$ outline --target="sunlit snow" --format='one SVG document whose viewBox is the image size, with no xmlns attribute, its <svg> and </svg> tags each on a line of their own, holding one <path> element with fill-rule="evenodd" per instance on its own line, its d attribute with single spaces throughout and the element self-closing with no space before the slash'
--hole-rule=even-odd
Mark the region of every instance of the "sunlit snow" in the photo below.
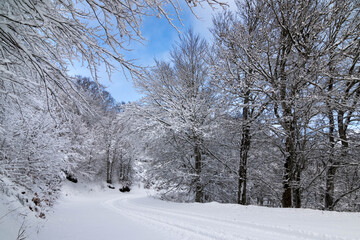
<svg viewBox="0 0 360 240">
<path fill-rule="evenodd" d="M 229 239 L 288 240 L 311 239 L 317 240 L 346 239 L 360 239 L 360 213 L 345 213 L 303 209 L 283 209 L 252 206 L 241 206 L 234 204 L 220 204 L 215 202 L 203 204 L 195 203 L 177 203 L 161 201 L 149 196 L 146 190 L 136 187 L 129 193 L 121 193 L 117 190 L 103 189 L 80 191 L 67 185 L 59 202 L 38 235 L 35 234 L 34 239 L 45 240 L 56 240 L 75 239 L 79 240 L 118 239 L 140 240 L 199 239 Z"/>
</svg>

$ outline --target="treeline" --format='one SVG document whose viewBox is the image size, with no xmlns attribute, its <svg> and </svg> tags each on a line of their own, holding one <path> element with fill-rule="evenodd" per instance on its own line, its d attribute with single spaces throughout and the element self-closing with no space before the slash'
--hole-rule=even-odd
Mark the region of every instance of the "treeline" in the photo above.
<svg viewBox="0 0 360 240">
<path fill-rule="evenodd" d="M 203 202 L 214 201 L 232 203 L 290 207 L 305 207 L 318 209 L 359 211 L 360 183 L 359 175 L 360 133 L 359 123 L 360 77 L 360 35 L 359 1 L 296 1 L 248 0 L 238 2 L 238 10 L 234 12 L 226 11 L 214 17 L 211 30 L 213 41 L 210 45 L 191 30 L 181 36 L 178 42 L 171 52 L 169 61 L 157 61 L 155 67 L 136 80 L 136 85 L 143 95 L 142 104 L 133 110 L 138 116 L 142 116 L 144 128 L 147 132 L 142 139 L 149 166 L 148 181 L 161 191 L 163 199 Z"/>
<path fill-rule="evenodd" d="M 64 92 L 57 92 L 55 97 L 45 95 L 42 88 L 34 88 L 30 90 L 21 85 L 14 85 L 21 96 L 21 102 L 11 96 L 2 98 L 3 117 L 2 124 L 0 166 L 1 186 L 0 190 L 9 195 L 16 194 L 20 201 L 26 204 L 33 204 L 25 199 L 39 198 L 38 213 L 43 212 L 52 205 L 58 196 L 63 181 L 67 178 L 74 180 L 101 182 L 106 180 L 110 184 L 114 182 L 118 183 L 129 184 L 133 173 L 132 166 L 131 148 L 127 146 L 126 130 L 124 126 L 126 120 L 120 115 L 124 110 L 125 103 L 117 103 L 106 90 L 103 86 L 85 77 L 76 76 L 72 84 L 77 93 L 72 96 L 78 100 L 73 102 Z M 5 176 L 9 181 L 4 181 Z M 33 211 L 36 208 L 30 206 Z"/>
</svg>

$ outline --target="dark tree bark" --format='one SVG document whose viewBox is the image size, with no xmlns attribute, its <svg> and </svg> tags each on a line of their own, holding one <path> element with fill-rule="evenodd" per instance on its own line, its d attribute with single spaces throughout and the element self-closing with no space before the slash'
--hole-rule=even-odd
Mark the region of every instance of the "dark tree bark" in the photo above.
<svg viewBox="0 0 360 240">
<path fill-rule="evenodd" d="M 288 81 L 286 71 L 287 60 L 291 50 L 292 44 L 289 38 L 287 31 L 284 29 L 282 29 L 281 39 L 282 45 L 278 55 L 279 63 L 278 77 L 280 81 L 279 84 L 280 90 L 280 94 L 279 98 L 281 107 L 283 112 L 282 117 L 279 115 L 277 107 L 277 103 L 276 102 L 275 114 L 284 129 L 286 133 L 285 148 L 285 161 L 284 166 L 283 185 L 282 206 L 285 208 L 292 207 L 292 186 L 294 165 L 296 157 L 295 154 L 295 132 L 294 123 L 295 119 L 292 113 L 292 109 L 290 96 L 287 95 L 288 90 L 287 81 Z"/>
<path fill-rule="evenodd" d="M 251 143 L 251 139 L 249 121 L 250 114 L 248 105 L 250 101 L 250 92 L 248 89 L 245 94 L 244 103 L 243 113 L 243 117 L 242 122 L 243 120 L 242 131 L 242 136 L 240 148 L 240 158 L 238 174 L 238 190 L 237 203 L 239 204 L 246 205 L 247 203 L 247 167 L 248 155 L 250 148 Z"/>
<path fill-rule="evenodd" d="M 201 171 L 202 169 L 201 154 L 199 146 L 196 143 L 194 148 L 195 164 L 195 169 L 197 176 L 196 180 L 195 181 L 195 202 L 202 202 L 203 198 L 203 187 L 201 183 Z"/>
<path fill-rule="evenodd" d="M 301 208 L 302 200 L 301 202 L 301 197 L 302 193 L 300 185 L 301 181 L 301 171 L 298 167 L 296 173 L 296 175 L 294 181 L 295 183 L 293 187 L 293 199 L 294 207 L 297 208 Z"/>
<path fill-rule="evenodd" d="M 284 114 L 285 121 L 284 122 L 284 128 L 287 134 L 285 142 L 285 161 L 284 166 L 283 185 L 282 206 L 285 208 L 293 207 L 292 198 L 293 200 L 293 193 L 294 185 L 293 187 L 294 177 L 295 173 L 296 175 L 296 170 L 295 166 L 296 162 L 295 136 L 295 130 L 294 126 L 295 124 L 295 120 L 291 113 L 291 109 L 283 106 L 283 109 L 285 109 Z"/>
<path fill-rule="evenodd" d="M 334 200 L 334 196 L 335 180 L 334 180 L 337 169 L 338 163 L 334 162 L 334 155 L 335 139 L 334 135 L 335 129 L 335 124 L 334 115 L 330 104 L 329 101 L 327 105 L 328 109 L 329 131 L 329 144 L 330 150 L 328 162 L 328 165 L 326 173 L 325 193 L 324 200 L 325 209 L 329 210 L 333 210 L 332 208 Z M 331 78 L 328 85 L 328 92 L 331 92 L 333 88 L 333 79 Z"/>
<path fill-rule="evenodd" d="M 328 210 L 333 210 L 334 196 L 335 180 L 335 175 L 338 167 L 332 162 L 328 168 L 326 174 L 326 181 L 325 198 L 325 209 Z"/>
<path fill-rule="evenodd" d="M 106 154 L 107 167 L 106 168 L 107 178 L 106 182 L 110 184 L 112 184 L 112 172 L 111 167 L 112 169 L 112 164 L 110 158 L 110 143 L 107 147 Z"/>
</svg>

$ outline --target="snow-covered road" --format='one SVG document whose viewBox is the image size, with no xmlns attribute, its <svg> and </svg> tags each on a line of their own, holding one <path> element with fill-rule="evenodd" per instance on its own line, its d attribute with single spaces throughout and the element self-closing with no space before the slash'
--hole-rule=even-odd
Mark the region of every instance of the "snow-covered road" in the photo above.
<svg viewBox="0 0 360 240">
<path fill-rule="evenodd" d="M 263 240 L 303 240 L 307 239 L 322 240 L 360 239 L 360 213 L 348 213 L 326 212 L 302 209 L 279 209 L 249 206 L 245 207 L 232 204 L 222 204 L 216 203 L 198 204 L 194 203 L 190 204 L 165 202 L 148 197 L 143 190 L 136 190 L 126 194 L 113 190 L 83 194 L 77 194 L 69 193 L 68 196 L 64 196 L 52 215 L 48 217 L 48 222 L 36 238 L 42 240 L 48 239 L 57 240 L 79 240 L 102 239 L 141 240 L 204 239 L 227 239 L 246 240 L 250 239 Z"/>
</svg>

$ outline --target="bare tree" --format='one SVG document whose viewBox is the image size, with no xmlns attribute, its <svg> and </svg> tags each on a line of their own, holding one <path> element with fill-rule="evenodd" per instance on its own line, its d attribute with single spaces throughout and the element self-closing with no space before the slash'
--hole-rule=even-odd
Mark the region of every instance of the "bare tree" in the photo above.
<svg viewBox="0 0 360 240">
<path fill-rule="evenodd" d="M 251 129 L 255 121 L 266 107 L 266 96 L 262 94 L 260 83 L 260 78 L 250 65 L 242 62 L 250 63 L 253 60 L 246 55 L 251 54 L 256 50 L 255 42 L 258 36 L 256 33 L 258 30 L 262 5 L 258 2 L 246 1 L 241 4 L 237 3 L 241 12 L 242 20 L 234 14 L 227 12 L 214 19 L 214 27 L 212 31 L 215 38 L 213 68 L 213 83 L 224 96 L 224 99 L 234 115 L 240 112 L 240 132 L 241 136 L 238 175 L 238 190 L 237 203 L 245 205 L 247 202 L 247 165 L 251 143 L 252 134 Z"/>
<path fill-rule="evenodd" d="M 188 173 L 191 178 L 191 184 L 194 189 L 196 202 L 203 202 L 204 190 L 205 185 L 203 181 L 204 155 L 206 151 L 204 147 L 204 136 L 210 123 L 214 119 L 212 90 L 209 87 L 209 79 L 207 65 L 205 61 L 208 53 L 208 48 L 206 42 L 190 30 L 184 36 L 180 36 L 180 40 L 171 53 L 171 64 L 163 62 L 158 62 L 152 72 L 148 73 L 147 78 L 137 79 L 137 85 L 146 97 L 143 100 L 149 108 L 145 117 L 157 122 L 166 130 L 167 134 L 171 134 L 174 138 L 174 144 L 173 149 L 179 148 L 183 151 L 188 151 L 186 155 L 175 161 L 180 161 L 184 158 Z"/>
<path fill-rule="evenodd" d="M 360 35 L 359 28 L 360 24 L 359 11 L 359 3 L 352 1 L 334 1 L 329 3 L 326 21 L 325 37 L 324 46 L 321 52 L 324 56 L 323 69 L 323 80 L 324 100 L 326 107 L 326 116 L 328 120 L 328 134 L 329 150 L 326 174 L 325 200 L 324 205 L 325 209 L 333 210 L 336 204 L 340 199 L 335 200 L 335 193 L 336 177 L 338 169 L 352 163 L 348 151 L 352 144 L 348 136 L 349 127 L 355 122 L 359 122 L 359 108 L 360 92 L 359 77 Z M 341 144 L 340 154 L 337 154 L 336 146 L 339 141 Z M 347 195 L 345 190 L 340 196 Z M 353 193 L 353 188 L 346 190 Z M 357 184 L 354 188 L 360 188 Z"/>
</svg>

